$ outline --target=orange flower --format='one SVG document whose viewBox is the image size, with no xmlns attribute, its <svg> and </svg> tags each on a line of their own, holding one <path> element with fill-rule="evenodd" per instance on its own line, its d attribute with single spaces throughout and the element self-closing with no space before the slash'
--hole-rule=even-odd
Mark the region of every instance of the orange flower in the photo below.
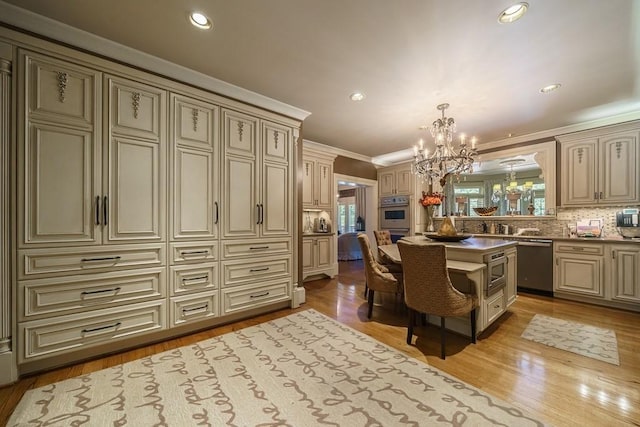
<svg viewBox="0 0 640 427">
<path fill-rule="evenodd" d="M 423 190 L 420 202 L 424 207 L 430 206 L 437 206 L 441 204 L 443 199 L 445 198 L 444 194 L 437 192 L 433 192 L 425 193 Z"/>
</svg>

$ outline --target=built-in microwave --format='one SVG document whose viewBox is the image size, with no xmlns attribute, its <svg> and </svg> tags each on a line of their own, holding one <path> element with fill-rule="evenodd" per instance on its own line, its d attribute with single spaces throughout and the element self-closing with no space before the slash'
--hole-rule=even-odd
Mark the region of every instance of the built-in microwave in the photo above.
<svg viewBox="0 0 640 427">
<path fill-rule="evenodd" d="M 380 211 L 379 220 L 381 229 L 396 230 L 405 230 L 408 232 L 410 228 L 410 205 L 408 196 L 392 196 L 388 197 L 382 197 L 380 200 Z"/>
</svg>

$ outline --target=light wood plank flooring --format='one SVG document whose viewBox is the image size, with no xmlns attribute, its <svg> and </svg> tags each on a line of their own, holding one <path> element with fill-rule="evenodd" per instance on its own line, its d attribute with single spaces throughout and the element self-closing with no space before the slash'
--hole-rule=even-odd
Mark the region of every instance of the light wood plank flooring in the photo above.
<svg viewBox="0 0 640 427">
<path fill-rule="evenodd" d="M 491 394 L 528 410 L 549 424 L 559 426 L 609 426 L 640 425 L 640 314 L 550 298 L 521 294 L 516 302 L 500 320 L 481 335 L 476 345 L 470 344 L 466 338 L 449 333 L 446 360 L 439 359 L 439 330 L 435 326 L 417 327 L 413 347 L 406 344 L 406 313 L 401 303 L 388 298 L 382 307 L 375 307 L 371 321 L 366 318 L 366 302 L 363 297 L 364 284 L 362 262 L 341 263 L 339 276 L 332 280 L 326 279 L 306 283 L 307 302 L 296 310 L 286 309 L 157 344 L 24 378 L 14 385 L 0 389 L 0 425 L 5 425 L 9 416 L 26 390 L 129 361 L 290 314 L 294 311 L 312 308 L 448 373 Z M 621 365 L 617 366 L 549 347 L 520 338 L 521 333 L 536 313 L 615 330 L 618 341 Z"/>
</svg>

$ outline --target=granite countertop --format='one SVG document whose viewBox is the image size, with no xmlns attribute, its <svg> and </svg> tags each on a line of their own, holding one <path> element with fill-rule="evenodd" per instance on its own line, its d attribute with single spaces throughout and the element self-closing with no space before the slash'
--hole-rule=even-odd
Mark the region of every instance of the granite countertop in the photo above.
<svg viewBox="0 0 640 427">
<path fill-rule="evenodd" d="M 505 240 L 500 236 L 497 235 L 478 238 L 474 236 L 458 242 L 442 242 L 447 248 L 456 249 L 461 249 L 473 251 L 485 252 L 498 249 L 504 249 L 516 246 L 518 242 L 511 240 Z M 415 243 L 438 243 L 435 241 L 427 238 L 423 236 L 408 236 L 401 239 Z"/>
<path fill-rule="evenodd" d="M 532 235 L 514 235 L 492 234 L 479 233 L 474 235 L 474 237 L 484 239 L 493 239 L 498 238 L 515 240 L 515 241 L 523 239 L 538 239 L 542 240 L 565 241 L 588 242 L 597 243 L 623 243 L 640 244 L 640 239 L 625 239 L 620 236 L 606 236 L 601 238 L 587 237 L 577 237 L 572 238 L 565 236 Z"/>
</svg>

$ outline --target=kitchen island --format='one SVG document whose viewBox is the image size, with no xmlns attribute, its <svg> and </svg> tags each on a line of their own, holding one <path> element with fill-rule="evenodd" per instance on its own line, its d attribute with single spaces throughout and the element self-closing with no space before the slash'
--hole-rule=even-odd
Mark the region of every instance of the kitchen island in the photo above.
<svg viewBox="0 0 640 427">
<path fill-rule="evenodd" d="M 457 242 L 442 242 L 447 250 L 447 264 L 452 282 L 456 288 L 463 292 L 475 292 L 479 300 L 476 328 L 478 335 L 499 318 L 516 299 L 516 248 L 517 242 L 498 239 L 492 239 L 471 237 Z M 470 332 L 469 320 L 466 316 L 447 319 L 447 328 L 468 336 Z M 401 263 L 401 259 L 396 245 L 382 245 L 378 248 L 395 261 Z M 401 239 L 416 244 L 434 244 L 441 243 L 422 236 L 409 236 Z M 436 316 L 430 316 L 430 323 L 439 324 L 440 319 Z"/>
</svg>

